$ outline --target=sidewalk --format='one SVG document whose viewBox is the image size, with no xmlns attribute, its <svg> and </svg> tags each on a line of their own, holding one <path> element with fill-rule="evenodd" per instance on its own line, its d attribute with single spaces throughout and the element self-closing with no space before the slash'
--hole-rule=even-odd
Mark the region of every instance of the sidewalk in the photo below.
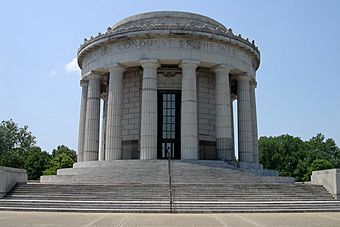
<svg viewBox="0 0 340 227">
<path fill-rule="evenodd" d="M 4 227 L 9 226 L 49 226 L 47 227 L 56 226 L 125 226 L 205 226 L 203 227 L 214 226 L 300 226 L 340 226 L 340 213 L 250 213 L 228 214 L 133 214 L 111 213 L 74 213 L 52 212 L 26 212 L 4 211 L 0 211 L 0 226 Z"/>
</svg>

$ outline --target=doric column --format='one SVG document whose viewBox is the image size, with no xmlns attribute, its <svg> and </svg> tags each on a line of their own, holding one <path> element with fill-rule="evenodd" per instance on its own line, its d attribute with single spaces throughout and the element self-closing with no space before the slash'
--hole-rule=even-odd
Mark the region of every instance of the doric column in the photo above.
<svg viewBox="0 0 340 227">
<path fill-rule="evenodd" d="M 258 141 L 258 136 L 257 121 L 256 100 L 255 91 L 256 85 L 257 85 L 255 81 L 251 81 L 250 84 L 250 100 L 252 119 L 252 128 L 253 144 L 254 162 L 254 163 L 259 164 L 259 160 Z"/>
<path fill-rule="evenodd" d="M 100 118 L 100 110 L 101 80 L 100 82 L 101 76 L 95 74 L 89 75 L 88 90 L 87 102 L 86 113 L 85 135 L 84 150 L 84 161 L 98 161 L 99 145 L 99 140 Z"/>
<path fill-rule="evenodd" d="M 242 162 L 248 162 L 253 163 L 253 159 L 254 157 L 253 153 L 252 132 L 251 115 L 250 100 L 250 90 L 249 86 L 250 78 L 246 74 L 242 74 L 237 77 L 238 83 L 237 83 L 238 117 L 238 134 L 239 160 Z"/>
<path fill-rule="evenodd" d="M 87 100 L 88 90 L 88 85 L 87 81 L 81 81 L 80 84 L 82 88 L 81 98 L 80 109 L 79 127 L 78 140 L 78 151 L 77 162 L 83 162 L 84 160 L 84 147 L 85 133 L 86 113 Z"/>
<path fill-rule="evenodd" d="M 118 64 L 110 68 L 108 95 L 107 120 L 106 133 L 105 160 L 116 160 L 122 158 L 122 137 L 121 133 L 122 117 L 122 81 L 124 68 L 120 67 Z"/>
<path fill-rule="evenodd" d="M 140 159 L 144 160 L 147 159 L 157 159 L 157 69 L 159 66 L 158 60 L 143 60 L 139 62 L 143 69 L 142 94 L 141 117 L 141 136 L 140 155 Z"/>
<path fill-rule="evenodd" d="M 229 161 L 233 160 L 232 134 L 232 128 L 231 105 L 230 94 L 229 75 L 230 69 L 224 65 L 220 65 L 214 69 L 216 76 L 216 128 L 215 126 L 216 132 L 216 146 L 218 158 L 220 160 L 225 160 Z"/>
<path fill-rule="evenodd" d="M 106 133 L 107 115 L 107 95 L 105 94 L 104 93 L 102 98 L 103 100 L 103 105 L 102 120 L 101 137 L 101 144 L 99 154 L 99 161 L 101 161 L 105 160 L 105 153 L 106 137 Z"/>
<path fill-rule="evenodd" d="M 198 61 L 182 60 L 180 66 L 182 69 L 182 75 L 181 114 L 181 159 L 185 160 L 188 159 L 198 159 L 198 150 L 197 111 L 197 98 L 196 75 L 196 69 L 200 63 Z"/>
</svg>

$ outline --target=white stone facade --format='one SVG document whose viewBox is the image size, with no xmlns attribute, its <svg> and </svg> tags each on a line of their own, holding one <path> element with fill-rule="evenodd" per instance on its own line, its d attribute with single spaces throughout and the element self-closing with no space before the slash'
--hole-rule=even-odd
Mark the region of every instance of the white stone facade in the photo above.
<svg viewBox="0 0 340 227">
<path fill-rule="evenodd" d="M 234 127 L 238 128 L 239 160 L 245 166 L 255 168 L 258 163 L 256 100 L 255 92 L 256 84 L 256 71 L 259 66 L 260 54 L 254 43 L 243 38 L 212 19 L 196 14 L 180 12 L 151 12 L 130 17 L 109 28 L 106 33 L 84 41 L 78 52 L 78 62 L 82 72 L 81 82 L 82 94 L 79 128 L 78 162 L 101 160 L 136 159 L 160 159 L 165 157 L 164 152 L 169 151 L 176 159 L 217 159 L 231 162 L 235 160 L 234 149 Z M 233 126 L 232 104 L 235 99 L 238 104 L 238 124 Z M 101 141 L 99 141 L 99 127 L 102 123 Z M 100 98 L 104 99 L 105 107 L 100 107 Z M 103 119 L 99 117 L 100 108 L 103 108 Z M 102 148 L 99 153 L 99 143 Z"/>
<path fill-rule="evenodd" d="M 136 69 L 125 73 L 123 79 L 123 86 L 122 109 L 122 126 L 123 124 L 122 133 L 122 141 L 135 140 L 139 140 L 140 130 L 140 123 L 141 91 L 141 87 L 142 71 Z"/>
<path fill-rule="evenodd" d="M 215 76 L 213 72 L 206 71 L 202 71 L 197 73 L 197 88 L 198 110 L 198 136 L 200 141 L 208 141 L 215 142 L 215 104 L 216 100 L 215 91 Z"/>
</svg>

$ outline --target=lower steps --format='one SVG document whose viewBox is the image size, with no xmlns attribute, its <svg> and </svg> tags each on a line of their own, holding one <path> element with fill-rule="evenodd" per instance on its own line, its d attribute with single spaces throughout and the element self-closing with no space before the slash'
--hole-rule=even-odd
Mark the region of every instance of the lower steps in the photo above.
<svg viewBox="0 0 340 227">
<path fill-rule="evenodd" d="M 199 184 L 173 184 L 173 212 L 182 213 L 247 212 L 309 212 L 332 211 L 340 211 L 340 201 L 334 200 L 332 196 L 321 186 L 305 184 L 287 184 L 253 183 Z M 157 212 L 166 213 L 170 212 L 169 192 L 167 184 L 112 184 L 106 185 L 84 184 L 63 185 L 49 184 L 41 184 L 19 184 L 14 187 L 6 197 L 0 200 L 0 210 L 48 211 L 96 212 Z"/>
</svg>

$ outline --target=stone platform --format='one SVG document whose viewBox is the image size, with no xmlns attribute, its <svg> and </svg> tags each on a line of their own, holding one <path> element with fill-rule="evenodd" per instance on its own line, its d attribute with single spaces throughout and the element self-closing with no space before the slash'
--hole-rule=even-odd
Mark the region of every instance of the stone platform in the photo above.
<svg viewBox="0 0 340 227">
<path fill-rule="evenodd" d="M 15 186 L 5 198 L 0 200 L 0 210 L 91 212 L 127 212 L 132 213 L 139 212 L 166 213 L 171 211 L 175 213 L 201 213 L 254 212 L 295 212 L 340 211 L 340 202 L 335 200 L 322 186 L 316 185 L 294 183 L 294 178 L 273 176 L 262 176 L 234 167 L 222 161 L 171 161 L 171 167 L 172 185 L 170 198 L 168 176 L 168 160 L 117 160 L 115 161 L 101 161 L 76 163 L 73 168 L 62 169 L 58 170 L 58 174 L 54 176 L 41 176 L 41 183 L 20 184 Z"/>
<path fill-rule="evenodd" d="M 67 168 L 58 170 L 57 175 L 53 176 L 41 176 L 41 183 L 68 184 L 77 184 L 81 183 L 88 184 L 118 184 L 122 183 L 155 184 L 168 184 L 168 160 L 113 160 L 111 161 L 95 161 L 75 163 L 73 168 Z M 186 184 L 227 183 L 233 182 L 236 183 L 250 183 L 254 182 L 261 183 L 293 183 L 295 178 L 272 176 L 262 176 L 235 167 L 225 162 L 221 161 L 193 160 L 188 161 L 174 160 L 171 163 L 171 174 L 173 183 Z"/>
</svg>

